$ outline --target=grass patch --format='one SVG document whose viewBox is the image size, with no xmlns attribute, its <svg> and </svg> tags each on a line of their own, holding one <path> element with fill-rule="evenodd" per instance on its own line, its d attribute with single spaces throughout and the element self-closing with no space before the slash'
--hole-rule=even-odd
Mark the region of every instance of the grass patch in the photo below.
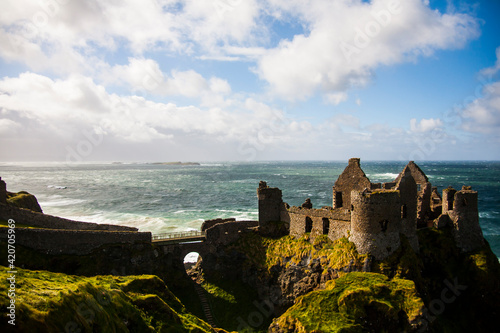
<svg viewBox="0 0 500 333">
<path fill-rule="evenodd" d="M 272 318 L 270 313 L 266 318 L 265 314 L 262 314 L 256 306 L 258 298 L 257 293 L 249 286 L 239 280 L 235 280 L 223 279 L 217 276 L 205 276 L 202 285 L 206 292 L 209 303 L 217 325 L 230 331 L 247 332 L 266 332 Z M 252 326 L 248 323 L 249 315 L 253 313 L 258 313 L 262 315 L 262 321 L 259 326 L 249 329 L 243 329 L 247 326 Z"/>
<path fill-rule="evenodd" d="M 55 332 L 64 331 L 99 332 L 212 332 L 210 326 L 202 320 L 187 312 L 185 308 L 158 277 L 149 275 L 117 277 L 107 276 L 83 277 L 45 271 L 34 271 L 19 269 L 16 276 L 16 328 L 24 332 Z M 9 303 L 6 283 L 1 283 L 0 288 L 0 304 L 3 318 L 6 318 L 6 308 Z M 7 268 L 0 266 L 0 274 L 3 281 L 8 277 Z M 0 331 L 8 331 L 7 320 L 1 320 Z"/>
</svg>

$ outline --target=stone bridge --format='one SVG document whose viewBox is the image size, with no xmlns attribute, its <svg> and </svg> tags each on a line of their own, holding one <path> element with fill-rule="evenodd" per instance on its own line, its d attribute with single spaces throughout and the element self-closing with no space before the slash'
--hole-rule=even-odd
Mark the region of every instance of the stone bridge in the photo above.
<svg viewBox="0 0 500 333">
<path fill-rule="evenodd" d="M 227 245 L 235 241 L 242 236 L 242 234 L 258 227 L 258 221 L 236 221 L 232 220 L 228 221 L 224 220 L 218 221 L 214 220 L 214 223 L 208 223 L 206 227 L 202 227 L 202 231 L 190 231 L 174 233 L 169 233 L 152 235 L 152 244 L 164 254 L 169 256 L 173 267 L 180 267 L 184 265 L 184 259 L 186 255 L 192 252 L 196 252 L 205 260 L 211 261 L 215 255 L 218 247 Z"/>
</svg>

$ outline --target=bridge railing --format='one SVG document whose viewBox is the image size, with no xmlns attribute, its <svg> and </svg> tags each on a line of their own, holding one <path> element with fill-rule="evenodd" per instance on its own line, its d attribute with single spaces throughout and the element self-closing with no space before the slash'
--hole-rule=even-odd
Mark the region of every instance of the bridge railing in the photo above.
<svg viewBox="0 0 500 333">
<path fill-rule="evenodd" d="M 193 237 L 201 237 L 205 236 L 205 231 L 192 230 L 192 231 L 177 232 L 171 233 L 164 233 L 152 235 L 152 240 L 162 240 L 175 239 L 179 239 Z"/>
</svg>

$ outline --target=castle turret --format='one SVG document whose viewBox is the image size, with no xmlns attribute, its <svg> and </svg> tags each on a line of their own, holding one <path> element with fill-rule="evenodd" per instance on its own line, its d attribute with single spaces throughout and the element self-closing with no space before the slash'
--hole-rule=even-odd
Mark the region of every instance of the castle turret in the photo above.
<svg viewBox="0 0 500 333">
<path fill-rule="evenodd" d="M 6 183 L 0 178 L 0 203 L 6 204 L 7 202 L 6 187 Z"/>
<path fill-rule="evenodd" d="M 282 198 L 282 191 L 278 188 L 272 188 L 268 187 L 266 182 L 261 181 L 257 190 L 258 199 L 259 219 L 259 229 L 265 229 L 270 222 L 280 222 L 280 214 L 283 203 Z"/>
<path fill-rule="evenodd" d="M 382 260 L 391 254 L 400 247 L 401 217 L 401 201 L 399 191 L 379 191 L 371 192 L 366 190 L 362 192 L 356 191 L 351 191 L 351 201 L 352 205 L 351 216 L 351 231 L 349 239 L 355 244 L 358 252 L 363 254 L 370 253 L 378 260 Z"/>
<path fill-rule="evenodd" d="M 456 244 L 463 252 L 467 252 L 475 250 L 483 246 L 484 244 L 484 239 L 481 228 L 479 224 L 478 205 L 478 195 L 477 191 L 473 191 L 470 186 L 463 186 L 461 191 L 456 191 L 451 188 L 445 189 L 443 192 L 443 213 L 447 213 L 452 222 L 453 233 Z M 453 198 L 450 197 L 453 193 Z"/>
</svg>

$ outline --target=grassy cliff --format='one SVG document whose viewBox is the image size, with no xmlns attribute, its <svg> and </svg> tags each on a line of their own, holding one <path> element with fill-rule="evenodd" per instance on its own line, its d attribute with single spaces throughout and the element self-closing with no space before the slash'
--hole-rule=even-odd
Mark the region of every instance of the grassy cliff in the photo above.
<svg viewBox="0 0 500 333">
<path fill-rule="evenodd" d="M 124 332 L 216 332 L 207 323 L 187 312 L 185 308 L 158 277 L 150 275 L 118 277 L 108 276 L 82 277 L 44 271 L 34 271 L 19 269 L 16 275 L 16 329 L 21 332 Z M 9 302 L 7 284 L 3 282 L 0 286 L 0 306 L 3 318 L 6 318 L 6 313 Z M 5 332 L 13 327 L 3 319 L 0 323 L 0 331 Z M 8 276 L 7 268 L 0 266 L 1 279 L 5 282 Z"/>
<path fill-rule="evenodd" d="M 324 290 L 314 291 L 297 299 L 295 304 L 284 314 L 275 320 L 271 326 L 271 332 L 355 332 L 384 331 L 388 332 L 405 331 L 411 328 L 410 323 L 418 322 L 421 315 L 424 304 L 418 294 L 412 281 L 397 278 L 390 280 L 385 274 L 353 272 L 329 282 Z"/>
</svg>

